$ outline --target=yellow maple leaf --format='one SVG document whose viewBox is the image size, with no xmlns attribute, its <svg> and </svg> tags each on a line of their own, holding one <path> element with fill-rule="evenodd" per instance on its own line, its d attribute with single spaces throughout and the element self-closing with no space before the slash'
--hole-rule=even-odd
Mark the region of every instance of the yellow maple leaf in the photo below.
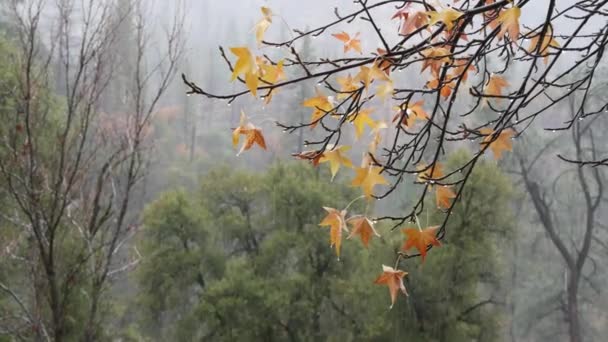
<svg viewBox="0 0 608 342">
<path fill-rule="evenodd" d="M 518 39 L 520 31 L 520 27 L 519 20 L 521 12 L 521 8 L 514 6 L 500 13 L 496 19 L 496 22 L 501 25 L 501 29 L 498 34 L 499 39 L 503 39 L 504 35 L 508 32 L 509 36 L 512 41 L 516 41 Z"/>
<path fill-rule="evenodd" d="M 418 172 L 417 178 L 417 182 L 423 183 L 432 180 L 436 180 L 440 179 L 444 177 L 443 166 L 440 162 L 436 162 L 433 166 L 426 167 L 428 166 L 424 163 L 419 163 L 416 168 L 417 168 Z"/>
<path fill-rule="evenodd" d="M 366 107 L 365 109 L 361 109 L 357 112 L 349 115 L 350 120 L 355 127 L 356 138 L 359 139 L 364 131 L 365 125 L 369 126 L 372 129 L 376 128 L 377 122 L 370 117 L 370 115 L 374 110 Z"/>
<path fill-rule="evenodd" d="M 559 48 L 560 44 L 553 38 L 553 30 L 552 25 L 549 24 L 543 37 L 542 42 L 540 42 L 540 47 L 539 44 L 540 38 L 542 31 L 530 38 L 530 44 L 527 50 L 529 53 L 536 52 L 541 56 L 544 57 L 544 63 L 547 64 L 549 56 L 549 47 Z"/>
<path fill-rule="evenodd" d="M 340 211 L 336 209 L 327 207 L 323 207 L 328 213 L 326 217 L 318 224 L 321 226 L 330 226 L 330 246 L 335 247 L 338 258 L 340 257 L 340 252 L 342 236 L 342 230 L 348 232 L 345 222 L 346 210 L 342 210 Z"/>
<path fill-rule="evenodd" d="M 383 170 L 381 167 L 374 166 L 370 166 L 366 167 L 356 168 L 356 175 L 352 182 L 352 186 L 361 187 L 365 196 L 372 199 L 373 189 L 376 185 L 388 185 L 388 181 L 379 173 Z"/>
<path fill-rule="evenodd" d="M 445 25 L 448 30 L 452 30 L 454 23 L 464 14 L 452 8 L 446 8 L 439 11 L 430 11 L 426 13 L 429 17 L 429 25 L 433 25 L 439 22 L 441 22 Z"/>
<path fill-rule="evenodd" d="M 376 88 L 376 95 L 382 99 L 383 101 L 385 100 L 387 96 L 393 96 L 394 90 L 394 84 L 392 80 L 383 83 Z"/>
<path fill-rule="evenodd" d="M 311 128 L 314 128 L 317 124 L 319 120 L 334 109 L 334 106 L 330 100 L 330 98 L 317 89 L 317 96 L 305 100 L 302 104 L 304 107 L 308 107 L 313 108 L 313 112 L 311 116 L 311 121 L 312 123 Z"/>
<path fill-rule="evenodd" d="M 346 77 L 337 77 L 336 80 L 341 87 L 340 92 L 337 96 L 337 99 L 342 99 L 346 98 L 351 95 L 351 93 L 358 89 L 359 87 L 355 82 L 353 78 L 349 73 Z"/>
<path fill-rule="evenodd" d="M 235 64 L 231 78 L 231 82 L 241 75 L 244 75 L 246 84 L 251 93 L 255 96 L 257 96 L 258 81 L 258 68 L 254 58 L 250 51 L 247 47 L 233 47 L 229 49 L 238 58 Z"/>
<path fill-rule="evenodd" d="M 319 163 L 330 162 L 330 168 L 332 181 L 340 168 L 341 164 L 352 169 L 353 165 L 350 159 L 344 155 L 350 148 L 350 146 L 338 146 L 330 150 L 326 150 L 319 159 Z"/>
</svg>

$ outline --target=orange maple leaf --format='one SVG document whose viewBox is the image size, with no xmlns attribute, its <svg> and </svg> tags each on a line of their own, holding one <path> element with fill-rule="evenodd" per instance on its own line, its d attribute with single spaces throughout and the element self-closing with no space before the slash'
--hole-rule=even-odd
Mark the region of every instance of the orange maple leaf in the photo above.
<svg viewBox="0 0 608 342">
<path fill-rule="evenodd" d="M 375 229 L 372 221 L 371 221 L 366 217 L 357 217 L 355 218 L 348 219 L 348 223 L 352 225 L 352 229 L 350 235 L 346 238 L 349 239 L 355 235 L 359 235 L 361 240 L 363 244 L 367 249 L 369 241 L 373 235 L 380 237 L 380 236 Z"/>
<path fill-rule="evenodd" d="M 351 49 L 360 53 L 361 55 L 362 51 L 361 46 L 361 40 L 357 37 L 359 37 L 360 33 L 357 33 L 354 37 L 350 38 L 352 37 L 349 34 L 345 32 L 341 32 L 341 33 L 332 34 L 332 37 L 333 36 L 344 43 L 344 53 L 346 53 Z"/>
<path fill-rule="evenodd" d="M 439 246 L 441 245 L 440 241 L 436 238 L 436 233 L 439 227 L 440 226 L 432 226 L 425 229 L 414 228 L 410 228 L 402 229 L 402 231 L 407 237 L 402 248 L 403 251 L 406 251 L 412 248 L 416 248 L 421 256 L 422 262 L 424 262 L 427 253 L 427 249 L 429 245 L 435 246 Z"/>
<path fill-rule="evenodd" d="M 418 12 L 410 13 L 407 18 L 402 20 L 399 32 L 400 35 L 408 35 L 413 32 L 422 27 L 428 23 L 428 17 L 425 11 L 419 11 Z"/>
<path fill-rule="evenodd" d="M 382 264 L 383 272 L 374 282 L 376 284 L 387 285 L 390 293 L 391 299 L 391 309 L 396 301 L 397 295 L 399 290 L 403 292 L 407 297 L 408 293 L 403 283 L 403 277 L 408 273 L 401 270 L 399 270 Z"/>
<path fill-rule="evenodd" d="M 345 222 L 346 210 L 342 210 L 340 211 L 336 209 L 328 207 L 323 207 L 328 213 L 326 217 L 319 223 L 319 226 L 330 226 L 330 246 L 335 247 L 337 257 L 340 258 L 340 252 L 342 236 L 342 232 L 343 230 L 348 232 Z"/>
<path fill-rule="evenodd" d="M 304 151 L 299 153 L 293 154 L 293 156 L 299 159 L 309 161 L 315 167 L 319 165 L 321 157 L 322 158 L 324 154 L 325 153 L 320 153 L 317 151 Z"/>
<path fill-rule="evenodd" d="M 436 78 L 439 76 L 439 72 L 444 63 L 448 63 L 451 61 L 450 52 L 447 48 L 439 47 L 430 47 L 421 52 L 424 57 L 423 63 L 422 70 L 423 71 L 430 67 L 432 75 Z"/>
<path fill-rule="evenodd" d="M 451 186 L 447 186 L 446 185 L 442 186 L 438 186 L 436 189 L 436 204 L 438 208 L 445 209 L 449 209 L 451 205 L 451 199 L 456 198 L 456 193 L 453 191 Z"/>
<path fill-rule="evenodd" d="M 503 94 L 502 92 L 503 88 L 508 87 L 509 83 L 501 76 L 496 75 L 492 75 L 489 80 L 485 88 L 485 91 L 486 95 L 495 96 L 502 96 Z"/>
<path fill-rule="evenodd" d="M 482 145 L 489 144 L 489 148 L 492 150 L 495 160 L 501 159 L 503 151 L 512 151 L 512 136 L 514 135 L 514 131 L 511 129 L 506 129 L 501 131 L 496 139 L 492 142 L 495 131 L 490 128 L 485 127 L 479 130 L 481 134 L 485 136 L 481 143 Z"/>
<path fill-rule="evenodd" d="M 255 144 L 257 144 L 266 151 L 266 145 L 264 137 L 261 130 L 252 124 L 253 123 L 248 122 L 244 112 L 241 111 L 240 125 L 234 129 L 232 134 L 233 144 L 236 147 L 238 144 L 240 139 L 240 135 L 245 135 L 245 139 L 243 144 L 237 155 L 240 155 L 244 151 L 248 150 Z"/>
<path fill-rule="evenodd" d="M 412 104 L 409 104 L 405 110 L 405 116 L 401 107 L 394 107 L 397 111 L 396 115 L 393 118 L 393 122 L 397 121 L 400 117 L 402 118 L 401 122 L 402 126 L 411 127 L 415 124 L 416 120 L 428 120 L 429 117 L 427 112 L 423 109 L 424 100 L 420 100 Z"/>
</svg>

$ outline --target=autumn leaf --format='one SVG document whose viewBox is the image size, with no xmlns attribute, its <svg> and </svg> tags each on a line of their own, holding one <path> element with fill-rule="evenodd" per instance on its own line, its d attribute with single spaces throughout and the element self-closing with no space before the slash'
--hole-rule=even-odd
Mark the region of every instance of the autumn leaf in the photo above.
<svg viewBox="0 0 608 342">
<path fill-rule="evenodd" d="M 394 14 L 391 18 L 392 21 L 394 19 L 407 20 L 408 16 L 409 16 L 409 12 L 407 11 L 411 5 L 411 2 L 407 2 L 409 3 L 406 3 L 396 12 Z"/>
<path fill-rule="evenodd" d="M 359 235 L 360 238 L 363 244 L 367 249 L 369 241 L 373 235 L 380 237 L 380 236 L 375 229 L 372 221 L 371 221 L 366 217 L 355 217 L 346 221 L 352 226 L 351 232 L 347 239 L 349 239 L 354 236 Z"/>
<path fill-rule="evenodd" d="M 441 47 L 429 47 L 420 53 L 424 56 L 422 71 L 424 71 L 428 68 L 430 68 L 432 75 L 437 78 L 439 76 L 439 72 L 444 63 L 448 63 L 451 61 L 450 52 L 448 49 Z"/>
<path fill-rule="evenodd" d="M 350 146 L 338 146 L 333 149 L 325 151 L 319 161 L 321 163 L 330 162 L 330 169 L 332 177 L 332 181 L 335 176 L 340 168 L 341 164 L 352 169 L 353 165 L 350 159 L 343 154 L 350 149 Z"/>
<path fill-rule="evenodd" d="M 325 153 L 320 153 L 317 151 L 304 151 L 299 153 L 293 154 L 293 156 L 299 159 L 309 161 L 315 168 L 319 165 L 321 157 L 322 158 L 324 154 Z"/>
<path fill-rule="evenodd" d="M 234 47 L 229 49 L 233 54 L 237 56 L 237 60 L 235 64 L 231 78 L 231 82 L 241 75 L 244 75 L 246 85 L 250 91 L 254 96 L 257 96 L 257 88 L 259 82 L 257 72 L 257 65 L 253 56 L 247 47 Z"/>
<path fill-rule="evenodd" d="M 502 76 L 496 75 L 492 75 L 489 80 L 485 88 L 485 93 L 486 95 L 495 96 L 502 96 L 503 94 L 502 92 L 504 88 L 509 86 L 509 84 Z"/>
<path fill-rule="evenodd" d="M 352 186 L 357 186 L 362 188 L 363 192 L 368 199 L 372 197 L 373 192 L 373 188 L 377 185 L 388 185 L 387 180 L 379 173 L 382 171 L 382 167 L 372 166 L 371 165 L 367 167 L 355 168 L 356 175 L 352 182 Z"/>
<path fill-rule="evenodd" d="M 387 285 L 391 298 L 391 309 L 396 301 L 397 295 L 399 290 L 403 292 L 407 297 L 408 294 L 403 282 L 403 277 L 408 273 L 401 270 L 399 270 L 382 264 L 383 272 L 374 282 L 376 284 L 383 285 Z"/>
<path fill-rule="evenodd" d="M 363 83 L 367 90 L 373 80 L 391 81 L 387 74 L 383 70 L 379 69 L 377 64 L 375 64 L 371 67 L 363 66 L 360 67 L 360 72 L 356 75 L 354 79 L 355 81 Z"/>
<path fill-rule="evenodd" d="M 479 130 L 481 134 L 486 136 L 485 137 L 480 144 L 484 145 L 489 144 L 489 148 L 491 149 L 494 156 L 495 160 L 501 159 L 503 151 L 512 151 L 512 136 L 514 135 L 514 131 L 511 129 L 506 129 L 501 131 L 496 139 L 492 141 L 495 132 L 491 129 L 486 127 Z"/>
<path fill-rule="evenodd" d="M 504 35 L 508 32 L 509 36 L 512 41 L 516 41 L 518 39 L 520 30 L 519 17 L 520 19 L 521 10 L 518 6 L 514 6 L 500 13 L 497 18 L 496 22 L 501 25 L 501 29 L 497 35 L 499 39 L 503 39 Z"/>
<path fill-rule="evenodd" d="M 256 33 L 256 40 L 258 44 L 259 45 L 260 45 L 263 39 L 263 37 L 267 29 L 268 29 L 272 22 L 272 14 L 273 16 L 271 9 L 267 7 L 261 7 L 261 11 L 263 15 L 263 17 L 254 27 L 254 29 Z"/>
<path fill-rule="evenodd" d="M 361 109 L 357 112 L 349 116 L 350 120 L 355 127 L 355 133 L 358 140 L 364 132 L 365 125 L 369 126 L 372 130 L 376 127 L 377 123 L 376 121 L 370 118 L 370 115 L 373 111 L 373 109 L 365 108 L 367 109 Z"/>
<path fill-rule="evenodd" d="M 530 44 L 527 51 L 530 53 L 535 52 L 539 55 L 544 57 L 544 63 L 547 64 L 549 55 L 549 47 L 558 48 L 561 46 L 553 37 L 553 27 L 549 24 L 543 37 L 542 42 L 540 42 L 540 47 L 539 44 L 540 38 L 542 31 L 536 35 L 530 38 Z"/>
<path fill-rule="evenodd" d="M 453 191 L 451 186 L 447 186 L 445 185 L 443 186 L 437 186 L 436 189 L 436 204 L 438 208 L 445 209 L 449 209 L 451 205 L 451 199 L 457 198 L 456 197 L 456 193 Z"/>
<path fill-rule="evenodd" d="M 440 226 L 432 226 L 424 229 L 414 228 L 410 228 L 402 229 L 402 232 L 406 235 L 406 239 L 402 248 L 403 251 L 406 251 L 412 248 L 416 248 L 421 256 L 422 262 L 424 262 L 427 253 L 427 249 L 429 245 L 435 246 L 439 246 L 441 245 L 440 241 L 436 238 L 436 233 L 439 227 Z"/>
<path fill-rule="evenodd" d="M 267 63 L 258 63 L 259 68 L 262 70 L 262 74 L 261 79 L 268 83 L 273 84 L 279 81 L 287 79 L 283 68 L 284 64 L 284 60 L 280 60 L 274 65 Z"/>
<path fill-rule="evenodd" d="M 391 59 L 384 56 L 387 54 L 387 51 L 383 49 L 379 48 L 377 50 L 379 56 L 380 57 L 376 59 L 375 64 L 378 68 L 378 69 L 383 71 L 388 76 L 389 76 L 391 71 L 391 67 L 394 65 L 394 61 Z"/>
<path fill-rule="evenodd" d="M 423 109 L 424 101 L 423 99 L 412 104 L 408 104 L 407 108 L 405 110 L 405 116 L 401 107 L 396 107 L 397 113 L 393 118 L 393 122 L 397 121 L 402 116 L 401 124 L 407 127 L 411 127 L 415 124 L 416 120 L 428 120 L 429 117 L 427 112 Z"/>
<path fill-rule="evenodd" d="M 345 32 L 340 32 L 342 33 L 332 34 L 332 36 L 333 36 L 344 43 L 344 53 L 346 53 L 351 49 L 360 53 L 362 53 L 361 44 L 361 42 L 359 38 L 360 33 L 357 33 L 354 37 L 350 38 L 352 37 L 349 34 Z"/>
<path fill-rule="evenodd" d="M 317 89 L 317 96 L 305 100 L 302 104 L 305 107 L 309 107 L 314 109 L 311 118 L 312 123 L 311 128 L 314 128 L 320 119 L 328 113 L 334 109 L 334 105 L 331 103 L 330 98 Z"/>
<path fill-rule="evenodd" d="M 477 71 L 476 67 L 471 63 L 470 65 L 469 63 L 469 59 L 460 59 L 455 61 L 454 62 L 454 66 L 453 71 L 450 77 L 453 78 L 461 77 L 462 82 L 466 82 L 468 78 L 468 73 Z"/>
<path fill-rule="evenodd" d="M 359 87 L 356 83 L 353 78 L 349 73 L 346 77 L 337 77 L 336 80 L 341 87 L 340 92 L 337 96 L 337 99 L 342 99 L 346 98 L 351 95 L 351 93 L 358 89 Z"/>
<path fill-rule="evenodd" d="M 402 20 L 401 25 L 399 32 L 400 35 L 406 36 L 427 24 L 429 20 L 426 12 L 422 11 L 417 11 L 419 12 L 410 13 L 406 19 Z"/>
<path fill-rule="evenodd" d="M 448 30 L 452 30 L 455 22 L 461 17 L 463 13 L 456 10 L 452 8 L 445 8 L 438 12 L 436 11 L 430 11 L 426 13 L 429 17 L 429 25 L 433 25 L 439 22 L 441 22 L 445 25 Z"/>
<path fill-rule="evenodd" d="M 394 91 L 394 85 L 392 80 L 383 83 L 376 88 L 376 95 L 382 99 L 384 101 L 388 95 L 390 97 L 393 95 Z"/>
<path fill-rule="evenodd" d="M 449 97 L 452 91 L 452 85 L 456 82 L 452 81 L 442 84 L 440 88 L 439 85 L 439 81 L 438 79 L 434 79 L 426 83 L 427 88 L 432 89 L 439 89 L 440 93 L 440 95 L 444 98 L 445 98 Z"/>
<path fill-rule="evenodd" d="M 443 166 L 441 163 L 437 162 L 432 166 L 428 166 L 423 163 L 419 163 L 417 166 L 418 173 L 417 178 L 417 182 L 423 183 L 427 182 L 431 180 L 435 180 L 440 179 L 444 177 Z"/>
<path fill-rule="evenodd" d="M 339 211 L 336 209 L 327 207 L 323 207 L 328 213 L 326 217 L 319 223 L 319 226 L 330 226 L 330 246 L 335 248 L 337 257 L 340 258 L 340 252 L 342 236 L 342 232 L 343 230 L 348 232 L 345 222 L 346 210 Z"/>
<path fill-rule="evenodd" d="M 374 154 L 379 145 L 382 139 L 381 134 L 381 130 L 384 129 L 388 128 L 387 124 L 383 121 L 379 121 L 381 122 L 377 122 L 376 126 L 372 129 L 373 137 L 368 147 L 368 152 Z M 370 157 L 367 155 L 366 153 L 366 157 Z"/>
<path fill-rule="evenodd" d="M 237 155 L 239 155 L 244 151 L 248 150 L 255 144 L 257 144 L 266 151 L 266 145 L 264 137 L 260 129 L 256 127 L 251 123 L 247 122 L 246 116 L 242 110 L 241 112 L 241 117 L 239 126 L 233 130 L 232 137 L 234 147 L 236 148 L 240 140 L 240 135 L 245 135 L 245 139 L 243 144 L 240 149 Z"/>
</svg>

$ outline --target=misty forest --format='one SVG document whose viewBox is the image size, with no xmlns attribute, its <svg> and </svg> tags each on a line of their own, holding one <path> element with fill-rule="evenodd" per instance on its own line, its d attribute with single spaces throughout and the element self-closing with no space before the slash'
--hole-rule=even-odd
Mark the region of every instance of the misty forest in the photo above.
<svg viewBox="0 0 608 342">
<path fill-rule="evenodd" d="M 9 341 L 568 341 L 608 341 L 608 109 L 608 0 L 0 0 L 0 342 Z"/>
</svg>

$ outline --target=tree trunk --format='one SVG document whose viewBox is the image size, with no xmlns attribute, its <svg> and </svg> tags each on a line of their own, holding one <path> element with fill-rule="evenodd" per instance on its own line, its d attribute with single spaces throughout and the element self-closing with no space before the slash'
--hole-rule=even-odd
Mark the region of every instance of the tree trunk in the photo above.
<svg viewBox="0 0 608 342">
<path fill-rule="evenodd" d="M 568 280 L 567 291 L 567 317 L 569 324 L 569 336 L 571 342 L 582 342 L 579 318 L 578 311 L 578 283 L 579 279 L 578 272 L 571 270 L 570 276 Z"/>
</svg>

